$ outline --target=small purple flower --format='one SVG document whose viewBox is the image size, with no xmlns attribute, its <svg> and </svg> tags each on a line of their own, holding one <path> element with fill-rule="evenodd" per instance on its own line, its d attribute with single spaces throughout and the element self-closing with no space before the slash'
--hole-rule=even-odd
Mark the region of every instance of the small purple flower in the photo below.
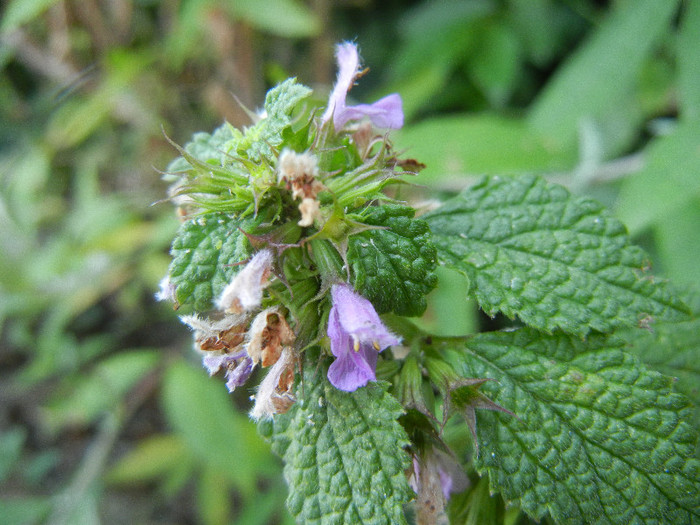
<svg viewBox="0 0 700 525">
<path fill-rule="evenodd" d="M 376 127 L 383 128 L 398 129 L 403 126 L 404 118 L 402 107 L 402 100 L 398 94 L 391 94 L 371 104 L 362 104 L 355 106 L 346 106 L 346 97 L 355 80 L 361 72 L 358 53 L 356 45 L 350 42 L 346 42 L 336 46 L 336 57 L 339 69 L 337 81 L 335 85 L 322 120 L 326 122 L 332 118 L 336 132 L 340 130 L 348 121 L 361 119 L 366 116 Z"/>
<path fill-rule="evenodd" d="M 328 378 L 332 385 L 340 390 L 353 391 L 376 379 L 375 371 L 378 353 L 389 346 L 399 344 L 400 340 L 385 327 L 372 305 L 368 300 L 354 292 L 350 286 L 345 284 L 335 284 L 331 290 L 333 304 L 329 316 L 327 333 L 331 341 L 331 351 L 336 358 L 328 369 Z"/>
<path fill-rule="evenodd" d="M 235 388 L 243 385 L 251 375 L 254 368 L 254 363 L 245 351 L 232 354 L 205 355 L 202 361 L 203 365 L 207 370 L 211 376 L 215 374 L 222 368 L 226 369 L 225 376 L 227 380 L 226 385 L 230 393 L 235 390 Z"/>
</svg>

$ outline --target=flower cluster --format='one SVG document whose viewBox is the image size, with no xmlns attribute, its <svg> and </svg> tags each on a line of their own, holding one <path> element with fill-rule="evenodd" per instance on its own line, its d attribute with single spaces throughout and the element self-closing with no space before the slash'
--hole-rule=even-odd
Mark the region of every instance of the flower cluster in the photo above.
<svg viewBox="0 0 700 525">
<path fill-rule="evenodd" d="M 271 250 L 262 250 L 256 254 L 232 280 L 220 296 L 217 304 L 224 316 L 217 320 L 203 319 L 196 315 L 181 317 L 182 321 L 194 331 L 195 349 L 202 354 L 202 363 L 211 376 L 224 369 L 228 391 L 232 392 L 246 383 L 256 366 L 270 367 L 270 371 L 258 390 L 251 414 L 256 420 L 287 411 L 295 400 L 292 392 L 294 369 L 291 346 L 296 338 L 279 306 L 271 307 L 260 312 L 251 320 L 252 313 L 260 308 L 264 289 L 268 285 L 272 269 L 273 259 Z"/>
<path fill-rule="evenodd" d="M 201 159 L 181 149 L 189 168 L 171 187 L 171 198 L 183 215 L 225 212 L 228 217 L 267 216 L 264 232 L 241 231 L 254 254 L 247 262 L 232 259 L 226 263 L 239 269 L 212 301 L 217 310 L 210 318 L 194 314 L 181 317 L 194 332 L 195 349 L 202 354 L 203 367 L 212 375 L 223 372 L 229 392 L 243 386 L 257 368 L 269 369 L 257 390 L 251 416 L 258 419 L 287 411 L 295 400 L 293 390 L 296 368 L 302 351 L 315 342 L 334 358 L 327 371 L 328 381 L 339 390 L 353 391 L 375 380 L 379 352 L 402 341 L 383 324 L 371 302 L 355 291 L 342 274 L 349 236 L 366 228 L 355 217 L 360 208 L 383 196 L 380 192 L 391 178 L 397 162 L 384 137 L 372 129 L 398 129 L 404 124 L 401 98 L 395 93 L 370 104 L 349 105 L 348 92 L 363 73 L 356 45 L 348 42 L 337 45 L 338 76 L 322 118 L 309 121 L 308 138 L 301 135 L 288 143 L 295 104 L 305 96 L 307 88 L 287 82 L 272 90 L 253 127 L 243 133 L 230 127 L 222 127 L 209 137 L 225 155 L 215 159 Z M 173 301 L 179 308 L 180 284 L 171 274 L 162 281 L 157 299 Z M 303 278 L 287 269 L 295 265 L 295 272 L 305 265 L 319 271 Z M 319 243 L 328 243 L 330 257 L 323 263 Z M 380 154 L 370 154 L 377 143 L 381 144 Z M 308 313 L 316 311 L 320 314 L 313 320 Z M 353 148 L 340 155 L 329 154 Z M 305 296 L 299 288 L 310 290 Z"/>
</svg>

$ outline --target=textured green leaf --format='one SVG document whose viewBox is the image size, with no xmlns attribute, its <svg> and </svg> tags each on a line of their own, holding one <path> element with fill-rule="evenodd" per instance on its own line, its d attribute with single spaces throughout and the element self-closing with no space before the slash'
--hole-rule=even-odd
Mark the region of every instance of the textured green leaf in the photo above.
<svg viewBox="0 0 700 525">
<path fill-rule="evenodd" d="M 285 459 L 284 475 L 289 485 L 288 507 L 299 523 L 310 524 L 396 524 L 405 523 L 402 506 L 412 498 L 413 493 L 408 485 L 404 471 L 410 465 L 409 457 L 402 449 L 408 442 L 405 432 L 396 420 L 403 412 L 398 402 L 387 392 L 384 384 L 372 383 L 352 393 L 339 391 L 329 384 L 322 367 L 306 374 L 303 386 L 298 388 L 300 399 L 286 415 L 274 417 L 273 449 Z"/>
<path fill-rule="evenodd" d="M 685 297 L 693 309 L 694 317 L 688 321 L 656 323 L 651 325 L 648 330 L 630 330 L 619 334 L 629 345 L 630 351 L 636 354 L 646 364 L 651 368 L 676 379 L 674 385 L 676 390 L 688 396 L 695 406 L 695 415 L 694 420 L 696 427 L 700 429 L 700 295 L 696 292 L 695 296 Z"/>
<path fill-rule="evenodd" d="M 424 217 L 431 227 L 440 258 L 469 276 L 478 303 L 490 315 L 500 311 L 510 317 L 517 316 L 531 326 L 548 332 L 558 328 L 570 333 L 584 335 L 591 330 L 609 331 L 621 326 L 632 326 L 654 319 L 680 320 L 687 318 L 687 308 L 668 289 L 665 283 L 657 282 L 649 275 L 647 258 L 642 250 L 630 244 L 623 226 L 594 201 L 572 196 L 562 187 L 532 176 L 514 179 L 499 177 L 487 178 Z"/>
<path fill-rule="evenodd" d="M 513 332 L 482 334 L 470 339 L 462 351 L 448 354 L 456 369 L 467 377 L 491 377 L 497 380 L 483 384 L 483 391 L 496 402 L 515 413 L 517 418 L 498 412 L 479 412 L 477 428 L 480 448 L 475 463 L 479 472 L 488 472 L 492 488 L 510 500 L 519 499 L 521 507 L 536 519 L 549 512 L 556 522 L 570 524 L 697 523 L 700 518 L 700 463 L 693 456 L 696 433 L 686 422 L 690 411 L 686 398 L 672 390 L 672 379 L 648 370 L 634 357 L 600 334 L 585 342 L 562 333 L 552 337 L 527 328 Z"/>
<path fill-rule="evenodd" d="M 233 146 L 239 155 L 247 157 L 254 162 L 258 162 L 265 157 L 271 164 L 276 157 L 273 148 L 282 144 L 284 130 L 292 125 L 292 118 L 300 103 L 312 93 L 311 89 L 301 84 L 296 83 L 296 79 L 292 78 L 285 81 L 269 91 L 266 96 L 264 107 L 265 117 L 261 119 L 254 125 L 246 130 L 244 137 L 234 136 L 234 142 Z"/>
<path fill-rule="evenodd" d="M 173 259 L 170 265 L 169 274 L 171 282 L 175 287 L 175 295 L 179 305 L 192 304 L 197 311 L 204 311 L 210 309 L 214 298 L 219 295 L 241 267 L 237 264 L 245 261 L 251 256 L 252 248 L 243 231 L 249 233 L 258 221 L 251 219 L 239 220 L 223 214 L 209 214 L 184 222 L 172 244 L 171 253 Z"/>
<path fill-rule="evenodd" d="M 422 220 L 413 218 L 415 212 L 412 208 L 396 205 L 385 205 L 368 208 L 361 221 L 366 224 L 380 226 L 387 229 L 372 229 L 353 235 L 349 239 L 347 257 L 353 271 L 355 289 L 372 302 L 379 313 L 392 311 L 400 315 L 417 316 L 424 312 L 427 305 L 425 296 L 437 285 L 437 278 L 434 272 L 436 265 L 436 252 L 427 223 Z"/>
</svg>

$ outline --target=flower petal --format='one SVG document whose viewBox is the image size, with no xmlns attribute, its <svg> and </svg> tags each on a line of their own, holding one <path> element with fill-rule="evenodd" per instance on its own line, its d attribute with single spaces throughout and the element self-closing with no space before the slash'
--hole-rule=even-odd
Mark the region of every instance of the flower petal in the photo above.
<svg viewBox="0 0 700 525">
<path fill-rule="evenodd" d="M 363 347 L 357 352 L 350 350 L 337 357 L 330 366 L 328 370 L 328 378 L 331 384 L 337 389 L 350 392 L 364 386 L 370 381 L 376 381 L 375 369 L 377 360 L 377 352 L 372 348 Z"/>
<path fill-rule="evenodd" d="M 402 108 L 402 98 L 397 94 L 391 94 L 371 104 L 362 104 L 343 108 L 335 113 L 334 118 L 334 124 L 337 130 L 341 128 L 350 120 L 359 120 L 367 116 L 375 127 L 389 129 L 399 129 L 403 126 L 404 120 L 404 116 Z"/>
<path fill-rule="evenodd" d="M 359 72 L 359 56 L 356 45 L 350 42 L 345 42 L 336 46 L 336 58 L 339 69 L 337 80 L 327 106 L 326 111 L 322 119 L 325 123 L 341 110 L 345 108 L 347 93 L 352 86 L 355 78 Z M 338 124 L 336 124 L 336 130 L 338 130 Z"/>
<path fill-rule="evenodd" d="M 331 292 L 334 306 L 338 313 L 338 320 L 344 331 L 361 343 L 373 346 L 380 351 L 392 345 L 399 344 L 401 340 L 387 329 L 379 317 L 370 301 L 358 294 L 349 286 L 345 284 L 337 284 L 332 287 Z"/>
<path fill-rule="evenodd" d="M 233 368 L 226 373 L 227 382 L 226 383 L 229 392 L 233 392 L 235 388 L 243 385 L 251 375 L 254 368 L 253 360 L 246 356 Z"/>
</svg>

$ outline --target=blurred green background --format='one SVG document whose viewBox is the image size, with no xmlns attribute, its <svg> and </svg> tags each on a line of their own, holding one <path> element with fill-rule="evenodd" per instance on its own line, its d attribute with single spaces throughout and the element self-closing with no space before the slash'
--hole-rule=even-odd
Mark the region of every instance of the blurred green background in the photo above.
<svg viewBox="0 0 700 525">
<path fill-rule="evenodd" d="M 291 523 L 283 505 L 286 495 L 280 464 L 247 419 L 249 390 L 229 397 L 221 380 L 209 379 L 191 348 L 190 336 L 167 304 L 156 303 L 152 297 L 169 263 L 168 246 L 178 226 L 160 173 L 176 155 L 164 135 L 182 144 L 197 130 L 210 131 L 225 119 L 240 127 L 249 122 L 234 96 L 251 109 L 260 106 L 266 90 L 290 75 L 315 88 L 322 101 L 334 81 L 333 43 L 354 38 L 372 71 L 351 94 L 366 103 L 392 91 L 402 94 L 408 124 L 393 136 L 396 147 L 428 165 L 405 196 L 420 207 L 467 186 L 484 173 L 536 173 L 607 203 L 651 255 L 656 274 L 686 289 L 697 285 L 700 270 L 700 3 L 669 0 L 442 0 L 438 1 L 364 0 L 15 0 L 3 3 L 0 38 L 0 522 L 4 524 L 178 523 L 239 524 Z M 461 334 L 477 330 L 481 321 L 455 273 L 440 271 L 441 285 L 431 296 L 429 310 L 419 323 L 438 334 Z"/>
</svg>

